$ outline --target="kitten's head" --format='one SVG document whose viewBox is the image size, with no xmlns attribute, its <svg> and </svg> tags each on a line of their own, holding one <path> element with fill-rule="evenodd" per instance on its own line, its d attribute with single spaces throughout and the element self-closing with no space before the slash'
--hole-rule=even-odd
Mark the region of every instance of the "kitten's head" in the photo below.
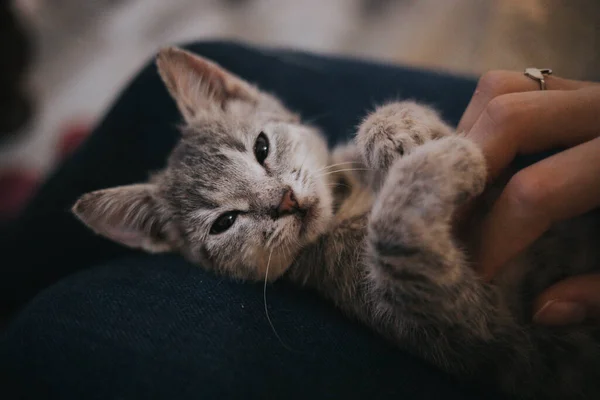
<svg viewBox="0 0 600 400">
<path fill-rule="evenodd" d="M 192 260 L 231 276 L 247 279 L 265 279 L 267 266 L 269 280 L 275 279 L 285 272 L 300 249 L 313 241 L 326 230 L 332 215 L 332 198 L 322 171 L 328 160 L 328 150 L 325 142 L 315 130 L 300 123 L 298 117 L 289 111 L 277 100 L 211 62 L 180 49 L 171 48 L 160 51 L 157 61 L 160 74 L 183 116 L 185 122 L 181 139 L 171 154 L 166 168 L 149 182 L 97 191 L 83 195 L 73 207 L 73 212 L 96 232 L 128 246 L 154 252 L 179 251 Z"/>
</svg>

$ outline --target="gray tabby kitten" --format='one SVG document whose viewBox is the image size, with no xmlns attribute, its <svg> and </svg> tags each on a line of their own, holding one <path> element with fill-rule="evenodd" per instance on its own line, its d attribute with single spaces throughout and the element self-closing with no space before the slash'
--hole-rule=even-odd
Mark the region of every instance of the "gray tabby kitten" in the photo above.
<svg viewBox="0 0 600 400">
<path fill-rule="evenodd" d="M 83 194 L 72 211 L 94 231 L 120 243 L 152 252 L 176 251 L 197 264 L 235 278 L 273 281 L 282 277 L 317 290 L 345 312 L 367 324 L 403 348 L 462 378 L 495 383 L 504 391 L 525 398 L 555 399 L 600 398 L 600 356 L 598 331 L 590 326 L 551 328 L 532 325 L 530 309 L 533 298 L 552 283 L 566 276 L 598 270 L 600 253 L 589 238 L 600 238 L 600 224 L 591 215 L 557 225 L 491 284 L 483 283 L 468 265 L 467 257 L 452 235 L 451 220 L 456 207 L 482 193 L 486 184 L 486 162 L 476 144 L 454 133 L 433 110 L 411 102 L 397 102 L 379 108 L 364 119 L 353 142 L 330 152 L 317 129 L 303 124 L 276 99 L 207 60 L 176 48 L 160 51 L 157 61 L 160 74 L 185 119 L 181 140 L 170 155 L 167 167 L 148 182 Z"/>
</svg>

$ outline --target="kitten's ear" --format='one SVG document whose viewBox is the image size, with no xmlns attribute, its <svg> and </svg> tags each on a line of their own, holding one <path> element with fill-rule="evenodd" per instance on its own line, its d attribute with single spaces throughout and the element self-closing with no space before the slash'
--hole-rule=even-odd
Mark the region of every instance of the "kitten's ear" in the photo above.
<svg viewBox="0 0 600 400">
<path fill-rule="evenodd" d="M 224 108 L 226 102 L 233 99 L 257 102 L 260 95 L 259 91 L 238 77 L 232 74 L 213 62 L 181 49 L 172 47 L 161 50 L 157 57 L 157 64 L 160 75 L 170 93 L 176 101 L 181 113 L 187 121 L 192 120 L 199 109 L 205 108 L 210 104 L 215 103 Z"/>
<path fill-rule="evenodd" d="M 140 248 L 150 252 L 163 252 L 173 250 L 174 236 L 174 230 L 169 229 L 170 225 L 169 218 L 165 210 L 160 205 L 156 197 L 156 187 L 152 184 L 136 184 L 91 192 L 84 195 L 73 206 L 72 211 L 79 219 L 96 232 L 112 240 L 133 248 Z"/>
</svg>

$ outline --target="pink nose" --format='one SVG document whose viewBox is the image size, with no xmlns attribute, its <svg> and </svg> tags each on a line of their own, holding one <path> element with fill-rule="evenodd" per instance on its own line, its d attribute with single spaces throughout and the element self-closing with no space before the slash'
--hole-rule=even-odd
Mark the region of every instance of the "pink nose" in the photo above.
<svg viewBox="0 0 600 400">
<path fill-rule="evenodd" d="M 292 189 L 287 189 L 283 195 L 280 203 L 278 207 L 277 206 L 277 211 L 280 215 L 298 210 L 299 206 L 296 198 Z"/>
</svg>

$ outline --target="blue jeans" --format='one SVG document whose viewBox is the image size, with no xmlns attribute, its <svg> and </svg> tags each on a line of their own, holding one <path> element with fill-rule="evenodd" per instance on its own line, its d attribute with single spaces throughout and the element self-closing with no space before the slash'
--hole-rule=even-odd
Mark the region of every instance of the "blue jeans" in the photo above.
<svg viewBox="0 0 600 400">
<path fill-rule="evenodd" d="M 493 398 L 490 388 L 466 387 L 421 361 L 403 353 L 362 326 L 344 317 L 333 306 L 313 293 L 281 282 L 267 288 L 265 305 L 262 285 L 238 283 L 212 275 L 176 256 L 145 255 L 119 246 L 92 234 L 68 213 L 71 204 L 86 191 L 144 180 L 150 171 L 160 168 L 177 138 L 178 112 L 161 83 L 153 65 L 148 65 L 130 84 L 83 147 L 50 178 L 20 219 L 2 235 L 0 246 L 7 262 L 0 268 L 1 304 L 13 316 L 0 339 L 0 376 L 23 398 L 90 399 L 352 398 L 437 399 Z M 193 51 L 217 61 L 226 68 L 282 98 L 287 106 L 324 130 L 331 145 L 349 138 L 361 117 L 377 103 L 405 97 L 435 105 L 450 122 L 457 123 L 474 89 L 473 80 L 409 69 L 286 51 L 263 50 L 230 43 L 210 42 L 187 46 Z M 266 318 L 266 306 L 272 323 Z"/>
</svg>

